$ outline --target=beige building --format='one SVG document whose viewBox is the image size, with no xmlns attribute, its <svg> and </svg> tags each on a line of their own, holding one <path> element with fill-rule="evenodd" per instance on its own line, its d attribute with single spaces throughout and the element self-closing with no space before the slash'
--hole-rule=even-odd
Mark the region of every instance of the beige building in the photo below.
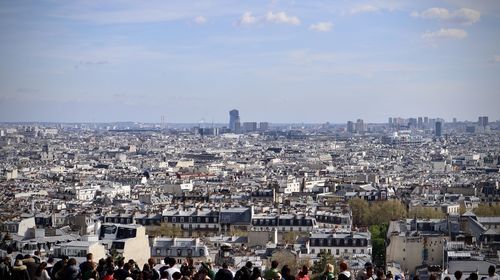
<svg viewBox="0 0 500 280">
<path fill-rule="evenodd" d="M 414 273 L 416 267 L 424 264 L 431 265 L 442 265 L 443 261 L 443 247 L 449 238 L 446 234 L 446 220 L 421 220 L 417 221 L 409 219 L 410 220 L 392 221 L 389 226 L 388 235 L 388 245 L 386 249 L 386 263 L 398 263 L 403 271 Z"/>
<path fill-rule="evenodd" d="M 102 225 L 101 224 L 99 236 L 100 241 L 111 255 L 118 255 L 123 257 L 127 260 L 132 259 L 141 267 L 145 264 L 150 257 L 150 247 L 148 237 L 146 234 L 145 227 L 141 225 L 133 224 L 124 225 L 122 224 L 111 224 L 107 223 Z"/>
</svg>

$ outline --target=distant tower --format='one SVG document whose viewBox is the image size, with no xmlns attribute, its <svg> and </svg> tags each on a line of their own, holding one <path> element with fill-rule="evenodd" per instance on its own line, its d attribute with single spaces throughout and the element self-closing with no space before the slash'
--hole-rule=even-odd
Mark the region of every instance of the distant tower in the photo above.
<svg viewBox="0 0 500 280">
<path fill-rule="evenodd" d="M 348 121 L 347 124 L 347 132 L 352 133 L 354 133 L 355 129 L 354 127 L 354 123 L 352 121 Z"/>
<path fill-rule="evenodd" d="M 437 137 L 441 137 L 442 135 L 442 123 L 441 121 L 437 121 L 435 124 L 435 136 Z"/>
<path fill-rule="evenodd" d="M 240 128 L 240 120 L 239 111 L 235 109 L 234 109 L 229 112 L 229 118 L 230 116 L 229 123 L 229 129 L 233 131 L 234 132 L 238 132 Z"/>
</svg>

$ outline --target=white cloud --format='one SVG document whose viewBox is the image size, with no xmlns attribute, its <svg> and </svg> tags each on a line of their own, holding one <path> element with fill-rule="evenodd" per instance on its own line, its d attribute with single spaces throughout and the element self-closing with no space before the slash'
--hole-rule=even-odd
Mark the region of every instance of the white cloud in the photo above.
<svg viewBox="0 0 500 280">
<path fill-rule="evenodd" d="M 239 22 L 240 25 L 254 25 L 262 22 L 271 23 L 283 24 L 300 25 L 300 19 L 295 16 L 289 16 L 284 12 L 280 12 L 274 13 L 270 11 L 264 16 L 256 16 L 251 13 L 253 12 L 246 12 L 240 17 Z"/>
<path fill-rule="evenodd" d="M 498 63 L 500 63 L 500 55 L 494 55 L 494 61 Z"/>
<path fill-rule="evenodd" d="M 426 10 L 420 13 L 415 11 L 411 13 L 411 16 L 416 17 L 430 19 L 438 19 L 444 21 L 463 24 L 470 25 L 480 20 L 480 15 L 481 15 L 479 11 L 467 8 L 462 8 L 457 10 L 451 11 L 445 8 L 439 8 L 435 7 Z"/>
<path fill-rule="evenodd" d="M 197 16 L 196 18 L 195 16 L 194 22 L 198 24 L 205 24 L 207 22 L 207 18 L 203 16 Z"/>
<path fill-rule="evenodd" d="M 294 16 L 290 16 L 288 15 L 284 12 L 280 12 L 274 13 L 270 11 L 266 14 L 265 19 L 265 21 L 273 23 L 278 23 L 295 25 L 299 25 L 300 21 L 298 17 Z"/>
<path fill-rule="evenodd" d="M 245 12 L 241 17 L 239 21 L 240 24 L 243 25 L 252 25 L 258 23 L 258 19 L 257 17 L 252 15 L 252 12 Z"/>
<path fill-rule="evenodd" d="M 362 5 L 357 5 L 350 9 L 349 13 L 352 14 L 369 13 L 379 11 L 379 8 L 375 6 L 368 4 L 364 4 Z"/>
<path fill-rule="evenodd" d="M 331 30 L 333 26 L 333 23 L 331 22 L 318 22 L 318 23 L 310 25 L 310 29 L 315 31 L 322 32 L 327 32 Z"/>
<path fill-rule="evenodd" d="M 440 30 L 432 32 L 425 32 L 422 36 L 422 38 L 427 40 L 444 39 L 462 39 L 466 38 L 468 34 L 465 30 L 461 29 L 449 29 L 441 28 Z"/>
</svg>

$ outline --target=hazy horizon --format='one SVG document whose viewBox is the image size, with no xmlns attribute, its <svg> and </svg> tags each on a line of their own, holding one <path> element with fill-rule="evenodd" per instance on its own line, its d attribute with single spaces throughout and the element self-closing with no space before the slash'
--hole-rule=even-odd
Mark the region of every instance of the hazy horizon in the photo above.
<svg viewBox="0 0 500 280">
<path fill-rule="evenodd" d="M 241 122 L 251 121 L 277 123 L 342 123 L 360 118 L 372 123 L 385 123 L 389 117 L 427 117 L 476 121 L 478 116 L 489 116 L 490 121 L 500 120 L 500 1 L 488 0 L 469 1 L 455 0 L 431 1 L 260 1 L 256 2 L 210 1 L 32 1 L 0 2 L 0 60 L 0 122 L 111 122 L 124 121 L 158 123 L 163 115 L 168 123 L 198 123 L 201 119 L 208 123 L 227 123 L 229 110 L 235 108 L 240 111 Z"/>
</svg>

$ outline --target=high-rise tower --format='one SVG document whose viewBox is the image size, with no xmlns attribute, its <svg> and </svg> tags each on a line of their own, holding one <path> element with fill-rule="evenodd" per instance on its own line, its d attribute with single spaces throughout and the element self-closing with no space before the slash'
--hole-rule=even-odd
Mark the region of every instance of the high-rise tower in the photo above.
<svg viewBox="0 0 500 280">
<path fill-rule="evenodd" d="M 234 132 L 238 132 L 240 128 L 240 120 L 239 111 L 235 109 L 234 109 L 229 112 L 229 129 Z"/>
</svg>

